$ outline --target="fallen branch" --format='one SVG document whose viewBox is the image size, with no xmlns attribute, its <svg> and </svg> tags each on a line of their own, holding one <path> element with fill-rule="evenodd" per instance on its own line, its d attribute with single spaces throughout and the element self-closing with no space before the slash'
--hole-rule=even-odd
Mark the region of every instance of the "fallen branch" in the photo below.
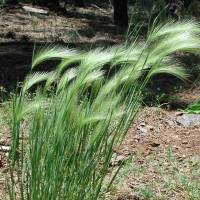
<svg viewBox="0 0 200 200">
<path fill-rule="evenodd" d="M 34 13 L 47 15 L 48 13 L 48 11 L 43 9 L 35 8 L 27 6 L 24 6 L 22 7 L 25 11 Z"/>
</svg>

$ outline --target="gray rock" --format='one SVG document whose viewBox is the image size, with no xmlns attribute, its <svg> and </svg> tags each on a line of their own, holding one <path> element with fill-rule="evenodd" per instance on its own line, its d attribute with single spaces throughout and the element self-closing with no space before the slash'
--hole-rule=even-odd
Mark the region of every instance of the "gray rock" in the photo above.
<svg viewBox="0 0 200 200">
<path fill-rule="evenodd" d="M 182 116 L 178 116 L 177 118 L 177 122 L 183 126 L 188 128 L 189 127 L 199 126 L 200 124 L 200 114 L 183 114 Z"/>
<path fill-rule="evenodd" d="M 8 152 L 12 149 L 11 148 L 10 146 L 0 146 L 0 152 Z"/>
<path fill-rule="evenodd" d="M 147 128 L 140 126 L 136 128 L 140 131 L 139 132 L 140 136 L 145 136 L 149 133 L 148 132 Z"/>
</svg>

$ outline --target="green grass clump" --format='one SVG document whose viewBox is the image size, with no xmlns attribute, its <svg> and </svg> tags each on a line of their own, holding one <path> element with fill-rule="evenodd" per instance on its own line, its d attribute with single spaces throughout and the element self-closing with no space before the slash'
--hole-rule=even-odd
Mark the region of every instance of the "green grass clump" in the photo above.
<svg viewBox="0 0 200 200">
<path fill-rule="evenodd" d="M 61 61 L 53 72 L 43 72 L 31 73 L 26 79 L 19 95 L 15 95 L 12 108 L 13 112 L 11 123 L 12 149 L 10 155 L 10 168 L 11 174 L 8 188 L 10 199 L 19 199 L 41 200 L 45 199 L 49 200 L 62 199 L 78 200 L 82 199 L 93 200 L 101 198 L 104 180 L 108 171 L 113 153 L 112 149 L 121 142 L 128 130 L 140 106 L 143 91 L 151 78 L 156 74 L 165 73 L 175 76 L 183 80 L 187 80 L 187 75 L 184 70 L 172 55 L 177 52 L 199 53 L 200 48 L 199 31 L 199 25 L 192 21 L 180 22 L 170 22 L 163 25 L 154 26 L 149 32 L 145 42 L 132 39 L 130 44 L 116 46 L 106 49 L 100 48 L 86 52 L 53 46 L 43 48 L 33 54 L 32 69 L 34 69 L 42 62 L 55 59 Z M 32 87 L 42 82 L 43 86 L 38 87 L 34 100 L 27 102 L 26 97 Z M 23 129 L 24 118 L 30 119 L 26 130 Z M 53 93 L 48 91 L 53 87 Z M 113 182 L 111 178 L 109 185 Z"/>
<path fill-rule="evenodd" d="M 185 110 L 186 113 L 195 114 L 200 114 L 200 100 L 197 101 L 188 106 Z"/>
</svg>

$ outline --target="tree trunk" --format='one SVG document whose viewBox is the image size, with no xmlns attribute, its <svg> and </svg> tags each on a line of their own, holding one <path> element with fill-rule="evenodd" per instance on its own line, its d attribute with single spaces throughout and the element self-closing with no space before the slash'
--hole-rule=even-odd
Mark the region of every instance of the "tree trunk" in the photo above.
<svg viewBox="0 0 200 200">
<path fill-rule="evenodd" d="M 128 27 L 128 0 L 115 0 L 113 1 L 114 13 L 114 23 L 117 25 L 126 27 L 127 25 Z"/>
<path fill-rule="evenodd" d="M 184 8 L 187 9 L 190 5 L 192 2 L 192 0 L 184 0 Z"/>
<path fill-rule="evenodd" d="M 79 7 L 83 7 L 84 5 L 84 0 L 75 0 L 75 6 Z"/>
</svg>

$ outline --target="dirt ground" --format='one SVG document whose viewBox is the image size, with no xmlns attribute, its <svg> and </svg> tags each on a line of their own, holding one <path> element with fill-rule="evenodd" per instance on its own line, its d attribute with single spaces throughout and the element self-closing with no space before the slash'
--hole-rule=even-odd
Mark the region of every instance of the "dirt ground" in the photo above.
<svg viewBox="0 0 200 200">
<path fill-rule="evenodd" d="M 95 43 L 101 42 L 108 43 L 118 42 L 121 37 L 118 33 L 121 33 L 120 29 L 113 25 L 112 16 L 112 9 L 106 3 L 106 8 L 103 3 L 101 3 L 101 8 L 97 6 L 99 4 L 88 3 L 87 7 L 83 8 L 78 8 L 70 5 L 66 7 L 66 13 L 57 13 L 50 11 L 48 15 L 37 14 L 28 12 L 23 9 L 23 6 L 27 6 L 26 4 L 21 4 L 21 5 L 11 9 L 5 8 L 0 9 L 0 42 L 20 41 L 22 42 L 26 41 L 41 42 L 58 42 L 71 43 L 73 42 L 78 43 L 82 42 Z M 48 10 L 47 8 L 41 8 L 43 9 Z M 35 7 L 40 8 L 42 7 Z"/>
<path fill-rule="evenodd" d="M 143 109 L 138 115 L 136 122 L 130 130 L 128 135 L 124 142 L 124 146 L 130 146 L 132 150 L 130 152 L 131 154 L 134 153 L 135 149 L 141 149 L 142 153 L 146 155 L 150 154 L 151 152 L 159 149 L 160 152 L 163 152 L 170 144 L 174 148 L 175 152 L 181 156 L 192 156 L 197 155 L 200 159 L 200 127 L 186 128 L 181 125 L 177 122 L 177 116 L 183 115 L 181 110 L 180 112 L 178 108 L 172 110 L 168 109 L 164 109 L 157 107 L 148 107 Z M 199 99 L 200 88 L 197 84 L 195 87 L 185 90 L 178 92 L 180 93 L 175 94 L 176 98 L 177 99 L 173 101 L 181 102 L 185 102 L 185 105 L 188 105 Z M 175 102 L 169 102 L 169 104 Z"/>
</svg>

